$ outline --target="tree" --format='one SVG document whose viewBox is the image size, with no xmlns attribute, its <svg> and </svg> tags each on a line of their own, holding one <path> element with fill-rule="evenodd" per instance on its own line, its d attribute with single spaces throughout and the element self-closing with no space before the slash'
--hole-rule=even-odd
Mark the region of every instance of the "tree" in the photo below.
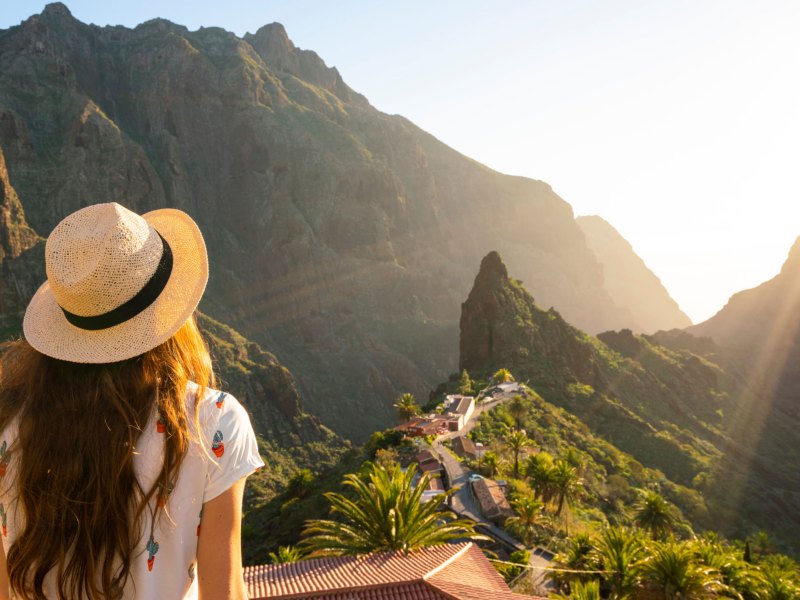
<svg viewBox="0 0 800 600">
<path fill-rule="evenodd" d="M 601 600 L 599 587 L 599 583 L 596 579 L 585 583 L 578 581 L 574 582 L 574 584 L 570 584 L 571 592 L 569 595 L 553 594 L 552 597 L 558 600 Z"/>
<path fill-rule="evenodd" d="M 403 422 L 408 422 L 409 420 L 420 412 L 419 406 L 417 405 L 415 396 L 410 393 L 403 393 L 396 401 L 393 406 L 397 411 L 399 419 Z"/>
<path fill-rule="evenodd" d="M 277 552 L 270 552 L 268 555 L 270 564 L 276 564 L 293 563 L 302 560 L 303 556 L 302 552 L 297 547 L 291 546 L 280 546 Z"/>
<path fill-rule="evenodd" d="M 521 429 L 524 420 L 527 415 L 528 407 L 523 397 L 519 395 L 515 395 L 507 405 L 508 411 L 515 420 L 516 426 L 517 429 Z"/>
<path fill-rule="evenodd" d="M 459 386 L 459 393 L 463 395 L 471 395 L 473 392 L 473 384 L 466 369 L 463 369 L 461 375 Z"/>
<path fill-rule="evenodd" d="M 579 533 L 570 537 L 566 549 L 555 557 L 556 564 L 568 572 L 552 571 L 547 575 L 563 590 L 568 584 L 572 588 L 574 583 L 586 581 L 592 576 L 586 573 L 569 573 L 569 571 L 590 571 L 597 570 L 593 541 L 590 535 L 586 533 Z"/>
<path fill-rule="evenodd" d="M 610 591 L 609 600 L 623 600 L 633 597 L 638 581 L 635 566 L 645 553 L 645 548 L 639 537 L 629 530 L 617 527 L 603 529 L 595 546 L 595 555 L 602 568 L 606 573 L 603 577 Z"/>
<path fill-rule="evenodd" d="M 541 452 L 540 453 L 531 455 L 528 459 L 526 469 L 527 475 L 538 498 L 541 498 L 544 503 L 549 503 L 555 493 L 555 476 L 553 466 L 553 458 L 548 452 Z"/>
<path fill-rule="evenodd" d="M 510 382 L 514 381 L 514 377 L 507 368 L 502 368 L 497 371 L 493 375 L 492 379 L 494 383 L 501 383 Z"/>
<path fill-rule="evenodd" d="M 768 533 L 762 530 L 751 536 L 753 548 L 757 553 L 760 559 L 767 555 L 772 551 L 773 545 L 772 539 Z"/>
<path fill-rule="evenodd" d="M 286 493 L 289 497 L 301 498 L 306 496 L 309 492 L 316 476 L 308 469 L 306 468 L 299 471 L 291 477 L 287 484 Z"/>
<path fill-rule="evenodd" d="M 582 488 L 582 484 L 578 476 L 576 468 L 572 466 L 564 460 L 560 459 L 555 461 L 552 472 L 553 488 L 557 506 L 556 512 L 556 516 L 560 516 L 565 504 L 571 505 L 580 495 Z"/>
<path fill-rule="evenodd" d="M 396 448 L 387 448 L 385 449 L 378 449 L 375 454 L 374 462 L 380 466 L 389 469 L 400 461 L 400 454 Z"/>
<path fill-rule="evenodd" d="M 800 577 L 796 570 L 793 573 L 774 564 L 766 563 L 762 568 L 762 583 L 757 593 L 758 600 L 797 600 L 800 596 Z"/>
<path fill-rule="evenodd" d="M 664 600 L 678 600 L 713 597 L 717 592 L 723 591 L 725 587 L 717 570 L 695 562 L 692 552 L 688 545 L 671 541 L 664 543 L 657 543 L 654 551 L 648 559 L 641 562 L 637 570 L 647 584 L 658 592 L 663 595 Z"/>
<path fill-rule="evenodd" d="M 543 503 L 530 496 L 519 496 L 511 502 L 512 507 L 516 513 L 516 515 L 505 520 L 505 527 L 520 537 L 526 546 L 531 546 L 535 539 L 536 530 L 537 526 L 543 523 L 544 517 L 542 513 Z"/>
<path fill-rule="evenodd" d="M 513 473 L 515 478 L 519 478 L 519 456 L 523 448 L 531 445 L 532 443 L 524 430 L 514 430 L 507 433 L 506 434 L 503 439 L 506 446 L 512 451 L 514 458 L 514 462 Z"/>
<path fill-rule="evenodd" d="M 342 483 L 352 491 L 352 498 L 331 491 L 324 495 L 331 503 L 331 512 L 338 520 L 310 520 L 306 524 L 302 546 L 317 555 L 350 555 L 393 550 L 409 551 L 458 539 L 486 539 L 475 532 L 471 522 L 458 519 L 452 520 L 447 512 L 440 508 L 443 499 L 453 491 L 421 504 L 422 493 L 429 483 L 429 476 L 423 473 L 416 487 L 411 487 L 416 470 L 413 465 L 404 473 L 398 464 L 389 469 L 368 462 L 362 479 L 354 474 L 346 474 Z"/>
<path fill-rule="evenodd" d="M 496 453 L 491 451 L 486 451 L 479 460 L 479 462 L 489 478 L 493 479 L 498 470 L 499 462 Z"/>
<path fill-rule="evenodd" d="M 642 495 L 639 501 L 634 507 L 634 521 L 635 525 L 647 531 L 654 540 L 661 539 L 671 530 L 674 525 L 676 520 L 673 508 L 661 495 L 656 492 L 651 490 L 646 490 Z"/>
</svg>

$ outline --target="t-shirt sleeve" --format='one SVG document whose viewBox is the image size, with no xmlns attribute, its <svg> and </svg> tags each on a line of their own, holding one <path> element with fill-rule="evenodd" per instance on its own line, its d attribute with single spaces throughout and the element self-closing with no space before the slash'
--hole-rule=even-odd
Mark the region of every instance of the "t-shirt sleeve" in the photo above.
<svg viewBox="0 0 800 600">
<path fill-rule="evenodd" d="M 259 453 L 256 437 L 247 412 L 241 404 L 229 394 L 220 393 L 209 409 L 218 412 L 219 418 L 206 433 L 210 444 L 209 453 L 213 461 L 209 467 L 204 496 L 204 502 L 211 500 L 227 490 L 240 479 L 249 475 L 264 465 Z"/>
</svg>

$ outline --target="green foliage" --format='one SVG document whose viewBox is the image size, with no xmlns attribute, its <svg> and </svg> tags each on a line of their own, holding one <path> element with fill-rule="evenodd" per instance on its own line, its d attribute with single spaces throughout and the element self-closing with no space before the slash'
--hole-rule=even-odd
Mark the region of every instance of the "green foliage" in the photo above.
<svg viewBox="0 0 800 600">
<path fill-rule="evenodd" d="M 526 546 L 531 546 L 537 538 L 537 530 L 543 522 L 545 517 L 542 512 L 543 507 L 543 503 L 530 496 L 521 496 L 512 500 L 511 505 L 517 515 L 506 519 L 504 526 L 507 530 L 521 539 Z"/>
<path fill-rule="evenodd" d="M 303 557 L 303 553 L 297 548 L 293 546 L 280 546 L 276 552 L 269 552 L 269 564 L 281 564 L 299 562 Z"/>
<path fill-rule="evenodd" d="M 513 430 L 506 433 L 503 440 L 506 445 L 511 451 L 513 455 L 513 475 L 516 479 L 519 475 L 519 456 L 524 448 L 530 446 L 532 442 L 524 431 L 520 430 Z"/>
<path fill-rule="evenodd" d="M 579 581 L 571 586 L 571 592 L 569 595 L 555 594 L 551 597 L 561 600 L 600 600 L 599 582 L 595 580 L 584 583 Z"/>
<path fill-rule="evenodd" d="M 643 492 L 639 501 L 634 508 L 634 524 L 648 532 L 652 539 L 662 539 L 675 526 L 676 522 L 675 511 L 661 495 L 654 491 L 648 490 Z"/>
<path fill-rule="evenodd" d="M 309 492 L 312 484 L 314 480 L 314 476 L 309 469 L 302 469 L 291 477 L 286 488 L 286 495 L 291 498 L 301 498 L 306 496 Z"/>
<path fill-rule="evenodd" d="M 463 395 L 473 395 L 473 385 L 469 375 L 466 369 L 463 369 L 461 375 L 459 383 L 459 393 Z"/>
<path fill-rule="evenodd" d="M 505 368 L 500 368 L 502 369 L 497 370 L 492 377 L 492 381 L 495 383 L 503 383 L 515 381 L 514 377 L 509 370 Z"/>
<path fill-rule="evenodd" d="M 404 393 L 398 398 L 393 405 L 397 412 L 401 422 L 407 422 L 413 417 L 420 413 L 420 409 L 413 394 L 409 393 Z"/>
<path fill-rule="evenodd" d="M 374 458 L 378 450 L 383 450 L 391 448 L 396 448 L 411 444 L 406 439 L 402 432 L 392 429 L 388 429 L 382 432 L 374 432 L 365 445 L 365 452 L 370 459 Z"/>
<path fill-rule="evenodd" d="M 348 555 L 390 550 L 408 551 L 457 539 L 482 537 L 475 533 L 471 522 L 450 519 L 449 514 L 440 508 L 442 496 L 421 504 L 422 493 L 429 481 L 428 474 L 423 474 L 416 487 L 411 486 L 416 470 L 413 465 L 403 472 L 397 464 L 390 470 L 368 462 L 363 478 L 353 474 L 345 475 L 343 484 L 354 494 L 352 499 L 341 493 L 330 492 L 325 494 L 337 519 L 318 519 L 307 521 L 301 546 L 316 555 Z"/>
<path fill-rule="evenodd" d="M 638 570 L 646 586 L 659 592 L 667 600 L 677 600 L 687 598 L 701 598 L 710 597 L 727 589 L 718 570 L 701 564 L 696 561 L 688 544 L 683 544 L 673 541 L 655 544 L 654 550 L 647 559 L 639 563 Z"/>
</svg>

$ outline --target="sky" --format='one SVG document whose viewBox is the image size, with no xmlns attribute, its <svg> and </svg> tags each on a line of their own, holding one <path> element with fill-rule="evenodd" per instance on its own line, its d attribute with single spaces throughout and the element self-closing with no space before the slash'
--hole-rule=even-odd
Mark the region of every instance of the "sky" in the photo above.
<svg viewBox="0 0 800 600">
<path fill-rule="evenodd" d="M 719 310 L 733 293 L 756 285 L 776 275 L 800 231 L 800 37 L 800 3 L 795 0 L 538 1 L 406 0 L 399 2 L 330 0 L 122 1 L 73 0 L 66 2 L 75 17 L 87 23 L 133 25 L 158 16 L 189 27 L 218 26 L 242 35 L 274 21 L 282 23 L 296 46 L 315 51 L 380 111 L 403 115 L 455 149 L 499 171 L 545 181 L 580 214 L 599 214 L 626 238 L 694 322 L 705 320 Z M 0 13 L 0 29 L 14 25 L 45 7 L 42 2 L 4 0 Z"/>
</svg>

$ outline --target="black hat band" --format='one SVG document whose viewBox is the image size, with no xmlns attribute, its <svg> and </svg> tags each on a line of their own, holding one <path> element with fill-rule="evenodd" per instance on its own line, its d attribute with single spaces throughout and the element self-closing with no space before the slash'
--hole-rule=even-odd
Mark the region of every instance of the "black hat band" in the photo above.
<svg viewBox="0 0 800 600">
<path fill-rule="evenodd" d="M 162 255 L 158 265 L 152 276 L 136 295 L 118 307 L 100 315 L 90 316 L 79 316 L 60 307 L 69 323 L 79 328 L 92 331 L 106 329 L 120 324 L 136 316 L 152 305 L 167 285 L 173 268 L 173 255 L 170 247 L 166 240 L 156 231 L 162 242 Z"/>
</svg>

